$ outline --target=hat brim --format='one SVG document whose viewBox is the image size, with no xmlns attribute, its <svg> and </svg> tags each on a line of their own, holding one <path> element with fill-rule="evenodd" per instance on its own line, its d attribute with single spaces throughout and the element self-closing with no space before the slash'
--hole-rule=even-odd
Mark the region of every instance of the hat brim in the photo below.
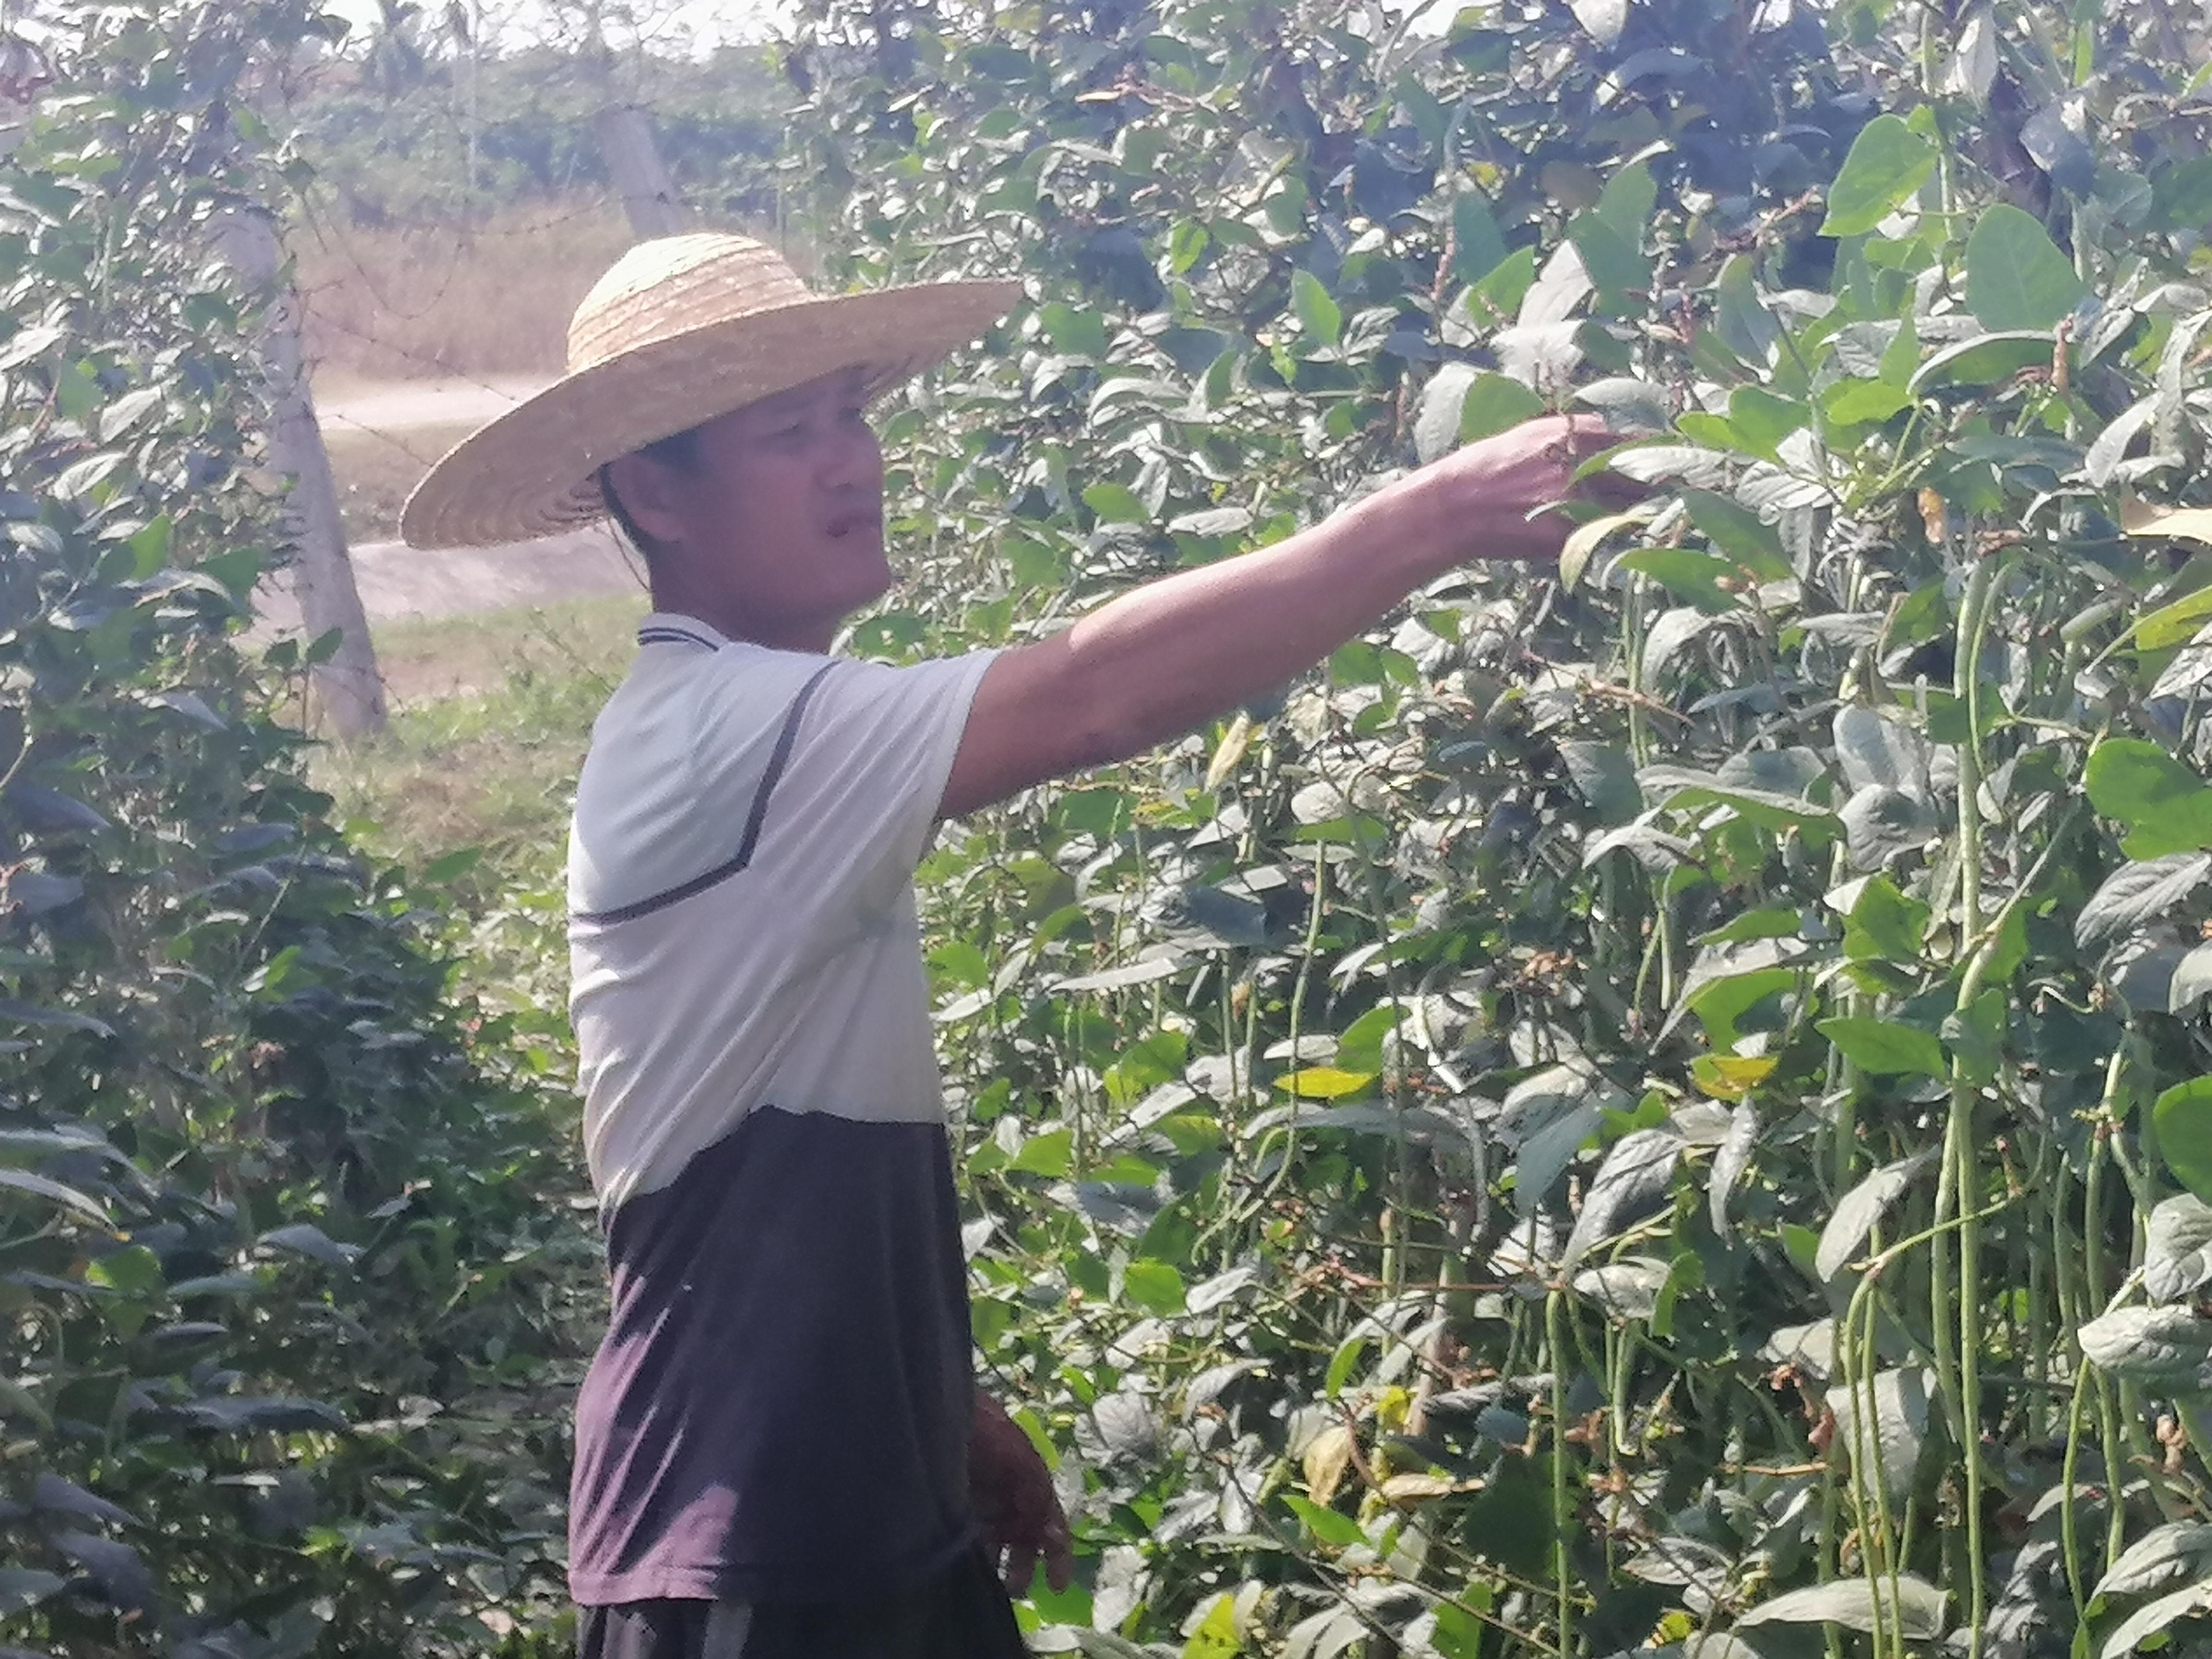
<svg viewBox="0 0 2212 1659">
<path fill-rule="evenodd" d="M 675 333 L 568 375 L 471 434 L 441 459 L 411 494 L 402 514 L 402 538 L 416 549 L 495 545 L 569 531 L 606 516 L 597 475 L 602 466 L 649 444 L 844 368 L 866 368 L 879 391 L 902 380 L 972 342 L 1012 308 L 1021 295 L 1018 282 L 950 282 L 806 300 Z"/>
</svg>

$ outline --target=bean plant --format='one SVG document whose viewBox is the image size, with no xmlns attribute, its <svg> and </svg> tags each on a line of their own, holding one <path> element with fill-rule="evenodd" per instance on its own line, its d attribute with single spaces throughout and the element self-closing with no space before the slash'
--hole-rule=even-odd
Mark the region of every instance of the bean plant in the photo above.
<svg viewBox="0 0 2212 1659">
<path fill-rule="evenodd" d="M 328 35 L 332 21 L 287 0 L 240 5 L 133 3 L 82 9 L 42 43 L 52 76 L 0 167 L 0 1645 L 15 1654 L 232 1659 L 532 1650 L 560 1587 L 566 1442 L 558 1427 L 596 1296 L 596 1252 L 572 1161 L 555 1018 L 481 1006 L 456 989 L 439 919 L 421 887 L 362 858 L 306 778 L 296 708 L 307 665 L 331 645 L 244 645 L 256 583 L 286 552 L 282 495 L 261 471 L 270 403 L 258 347 L 266 305 L 215 257 L 214 223 L 281 193 L 248 94 L 258 75 Z"/>
<path fill-rule="evenodd" d="M 1184 0 L 975 8 L 809 0 L 789 61 L 808 93 L 799 159 L 832 270 L 854 280 L 1018 273 L 1029 296 L 987 355 L 892 405 L 896 532 L 915 556 L 908 588 L 851 641 L 890 658 L 1029 638 L 1133 580 L 1275 540 L 1413 465 L 1547 410 L 1601 416 L 1644 502 L 1578 523 L 1557 570 L 1456 569 L 1324 666 L 1162 755 L 947 830 L 923 870 L 942 1042 L 957 1091 L 981 1349 L 1054 1467 L 1083 1555 L 1077 1587 L 1026 1604 L 1038 1647 L 1109 1656 L 1346 1655 L 2105 1656 L 2212 1642 L 2212 622 L 2205 39 L 2166 7 L 1515 0 L 1458 12 Z"/>
</svg>

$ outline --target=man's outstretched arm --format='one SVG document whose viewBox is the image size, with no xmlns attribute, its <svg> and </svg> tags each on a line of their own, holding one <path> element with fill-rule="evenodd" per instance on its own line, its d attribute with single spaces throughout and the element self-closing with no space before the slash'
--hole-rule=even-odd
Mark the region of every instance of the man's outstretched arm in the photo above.
<svg viewBox="0 0 2212 1659">
<path fill-rule="evenodd" d="M 1609 441 L 1596 422 L 1548 417 L 1463 448 L 1281 543 L 1223 562 L 1163 578 L 1115 599 L 1052 637 L 1006 653 L 990 665 L 977 691 L 939 810 L 947 817 L 980 808 L 1044 780 L 1126 758 L 1184 732 L 1310 668 L 1428 580 L 1466 560 L 1552 559 L 1572 526 L 1562 514 L 1528 514 L 1568 497 L 1574 467 Z"/>
</svg>

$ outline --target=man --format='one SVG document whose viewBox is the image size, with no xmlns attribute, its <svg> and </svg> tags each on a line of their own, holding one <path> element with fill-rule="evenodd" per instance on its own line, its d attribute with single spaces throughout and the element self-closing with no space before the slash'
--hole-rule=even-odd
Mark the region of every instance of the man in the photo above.
<svg viewBox="0 0 2212 1659">
<path fill-rule="evenodd" d="M 1136 754 L 1301 672 L 1459 560 L 1554 556 L 1573 465 L 1601 441 L 1589 427 L 1549 419 L 1468 447 L 1275 546 L 1136 588 L 1041 642 L 901 669 L 827 655 L 845 620 L 887 591 L 880 452 L 865 413 L 874 392 L 975 337 L 1018 297 L 1012 284 L 946 283 L 820 300 L 760 244 L 702 234 L 633 248 L 578 309 L 566 380 L 463 443 L 410 501 L 404 533 L 418 547 L 510 539 L 611 514 L 645 557 L 654 602 L 635 667 L 600 716 L 579 786 L 569 860 L 574 992 L 588 1160 L 602 1202 L 612 1284 L 611 1326 L 579 1400 L 570 1571 L 586 1659 L 1010 1659 L 1024 1651 L 1004 1588 L 1025 1589 L 1039 1559 L 1055 1587 L 1068 1580 L 1069 1535 L 1036 1452 L 972 1381 L 964 1269 L 910 878 L 938 823 L 1047 780 Z"/>
</svg>

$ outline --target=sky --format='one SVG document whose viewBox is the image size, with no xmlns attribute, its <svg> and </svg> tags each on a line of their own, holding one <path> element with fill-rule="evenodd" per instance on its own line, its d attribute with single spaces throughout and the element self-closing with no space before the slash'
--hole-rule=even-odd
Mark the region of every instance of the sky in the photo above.
<svg viewBox="0 0 2212 1659">
<path fill-rule="evenodd" d="M 641 9 L 665 15 L 668 25 L 691 36 L 702 50 L 726 40 L 759 37 L 781 12 L 776 0 L 645 0 Z M 535 0 L 488 0 L 482 8 L 495 19 L 513 18 L 506 26 L 520 34 L 532 32 Z M 379 14 L 378 0 L 325 0 L 330 9 L 348 18 L 358 29 L 366 27 Z M 419 0 L 424 13 L 434 18 L 444 11 L 443 0 Z"/>
</svg>

